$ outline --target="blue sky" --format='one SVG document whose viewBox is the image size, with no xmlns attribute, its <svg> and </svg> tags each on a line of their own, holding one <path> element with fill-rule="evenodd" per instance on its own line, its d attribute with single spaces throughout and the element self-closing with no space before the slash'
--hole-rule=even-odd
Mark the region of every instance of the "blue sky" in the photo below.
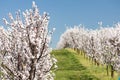
<svg viewBox="0 0 120 80">
<path fill-rule="evenodd" d="M 82 24 L 87 28 L 91 29 L 95 29 L 98 28 L 98 24 L 96 24 L 100 21 L 102 21 L 104 26 L 109 25 L 111 26 L 112 25 L 120 21 L 120 0 L 34 0 L 36 3 L 39 8 L 40 12 L 41 15 L 44 11 L 49 13 L 50 15 L 50 22 L 49 27 L 51 30 L 54 26 L 56 29 L 56 30 L 53 35 L 52 41 L 52 45 L 50 45 L 54 48 L 59 40 L 60 35 L 66 30 L 66 26 L 72 26 Z M 0 0 L 0 25 L 4 25 L 3 24 L 2 18 L 4 17 L 6 18 L 9 12 L 15 14 L 15 10 L 16 12 L 19 8 L 22 11 L 24 11 L 31 8 L 32 2 L 33 0 Z"/>
</svg>

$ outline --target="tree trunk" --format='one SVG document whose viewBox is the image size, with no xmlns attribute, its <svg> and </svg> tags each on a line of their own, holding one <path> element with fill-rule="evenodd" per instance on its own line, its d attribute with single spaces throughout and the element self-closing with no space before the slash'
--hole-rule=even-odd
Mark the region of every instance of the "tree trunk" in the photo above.
<svg viewBox="0 0 120 80">
<path fill-rule="evenodd" d="M 108 69 L 109 71 L 109 66 L 107 64 L 106 66 L 107 76 L 109 76 L 109 72 Z"/>
<path fill-rule="evenodd" d="M 79 54 L 79 49 L 77 49 L 77 53 Z"/>
<path fill-rule="evenodd" d="M 89 61 L 91 61 L 91 57 L 89 56 L 88 55 Z"/>
<path fill-rule="evenodd" d="M 94 59 L 95 66 L 97 64 L 96 59 Z"/>
<path fill-rule="evenodd" d="M 95 59 L 95 65 L 99 66 L 99 62 Z"/>
<path fill-rule="evenodd" d="M 80 52 L 82 56 L 83 51 L 82 53 L 82 50 Z"/>
<path fill-rule="evenodd" d="M 32 60 L 31 66 L 31 70 L 28 72 L 30 73 L 29 80 L 34 80 L 36 68 L 35 67 L 35 63 L 34 62 L 36 61 Z"/>
<path fill-rule="evenodd" d="M 100 65 L 98 61 L 97 64 L 98 67 Z"/>
<path fill-rule="evenodd" d="M 84 59 L 85 57 L 85 53 L 83 53 L 84 55 Z"/>
<path fill-rule="evenodd" d="M 111 76 L 113 79 L 114 75 L 114 69 L 112 65 L 111 66 Z"/>
</svg>

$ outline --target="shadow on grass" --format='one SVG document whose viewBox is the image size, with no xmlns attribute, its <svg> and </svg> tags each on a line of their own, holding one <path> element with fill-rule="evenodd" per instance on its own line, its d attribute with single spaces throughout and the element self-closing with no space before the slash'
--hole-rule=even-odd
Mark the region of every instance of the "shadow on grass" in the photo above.
<svg viewBox="0 0 120 80">
<path fill-rule="evenodd" d="M 79 80 L 101 80 L 92 75 L 85 75 L 83 74 L 81 75 Z"/>
<path fill-rule="evenodd" d="M 92 75 L 83 74 L 79 76 L 77 75 L 73 75 L 69 76 L 67 80 L 101 80 L 97 78 L 93 75 Z"/>
</svg>

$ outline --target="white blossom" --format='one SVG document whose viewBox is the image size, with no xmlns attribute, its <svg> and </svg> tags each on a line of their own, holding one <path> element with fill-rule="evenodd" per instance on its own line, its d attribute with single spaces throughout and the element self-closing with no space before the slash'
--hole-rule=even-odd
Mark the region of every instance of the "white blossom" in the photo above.
<svg viewBox="0 0 120 80">
<path fill-rule="evenodd" d="M 27 10 L 24 12 L 23 13 L 24 21 L 20 16 L 20 9 L 17 13 L 16 11 L 16 18 L 13 18 L 12 14 L 10 12 L 9 14 L 10 22 L 6 22 L 8 21 L 4 18 L 3 17 L 4 22 L 8 27 L 9 25 L 9 29 L 6 30 L 6 29 L 0 27 L 0 60 L 1 58 L 0 65 L 0 69 L 3 74 L 2 76 L 7 80 L 52 80 L 54 79 L 51 72 L 51 68 L 55 66 L 56 69 L 56 61 L 51 54 L 50 55 L 51 49 L 49 46 L 51 39 L 52 34 L 49 34 L 48 27 L 49 20 L 49 16 L 45 12 L 43 15 L 39 15 L 39 11 L 35 2 L 33 2 L 32 9 L 28 10 Z"/>
</svg>

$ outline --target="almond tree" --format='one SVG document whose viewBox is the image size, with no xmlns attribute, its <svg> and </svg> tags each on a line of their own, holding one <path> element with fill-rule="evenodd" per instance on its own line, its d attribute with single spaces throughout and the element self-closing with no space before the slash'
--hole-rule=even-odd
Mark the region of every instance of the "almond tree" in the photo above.
<svg viewBox="0 0 120 80">
<path fill-rule="evenodd" d="M 62 43 L 63 46 L 65 42 L 66 43 L 69 44 L 70 49 L 71 48 L 75 48 L 81 50 L 79 51 L 84 51 L 84 52 L 87 56 L 92 58 L 92 59 L 97 65 L 101 64 L 105 64 L 106 65 L 107 75 L 108 73 L 108 69 L 110 66 L 111 72 L 111 77 L 114 77 L 114 71 L 116 71 L 120 72 L 120 52 L 119 54 L 120 50 L 120 23 L 116 24 L 115 27 L 103 28 L 102 27 L 102 23 L 100 23 L 100 26 L 101 28 L 97 30 L 98 29 L 94 30 L 88 30 L 81 28 L 71 28 L 66 30 L 64 34 L 63 32 L 61 39 L 59 43 Z M 63 38 L 64 35 L 64 40 Z M 59 47 L 59 44 L 58 45 Z"/>
<path fill-rule="evenodd" d="M 53 33 L 53 32 L 56 29 L 53 29 L 53 31 L 49 31 L 48 30 L 49 17 L 47 13 L 44 12 L 43 15 L 39 15 L 39 11 L 36 5 L 35 6 L 35 2 L 33 2 L 32 9 L 28 10 L 27 10 L 24 12 L 22 17 L 21 14 L 20 10 L 16 12 L 16 16 L 14 19 L 11 13 L 9 13 L 9 21 L 7 21 L 4 17 L 3 19 L 5 23 L 8 27 L 7 30 L 6 30 L 2 28 L 0 30 L 0 46 L 3 46 L 0 48 L 0 52 L 1 64 L 0 68 L 2 72 L 3 73 L 2 78 L 8 80 L 51 80 L 55 79 L 52 77 L 54 76 L 51 70 L 57 67 L 55 64 L 57 60 L 50 54 L 52 48 L 48 47 L 51 42 L 51 37 Z"/>
</svg>

